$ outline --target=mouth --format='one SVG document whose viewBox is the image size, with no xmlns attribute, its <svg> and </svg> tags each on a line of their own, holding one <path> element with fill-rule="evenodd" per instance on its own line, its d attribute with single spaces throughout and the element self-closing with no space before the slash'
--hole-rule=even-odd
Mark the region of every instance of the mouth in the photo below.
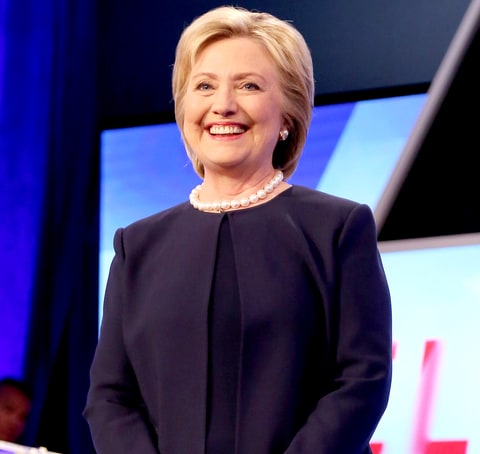
<svg viewBox="0 0 480 454">
<path fill-rule="evenodd" d="M 208 130 L 211 135 L 217 136 L 238 135 L 244 133 L 246 130 L 246 128 L 238 125 L 212 125 Z"/>
</svg>

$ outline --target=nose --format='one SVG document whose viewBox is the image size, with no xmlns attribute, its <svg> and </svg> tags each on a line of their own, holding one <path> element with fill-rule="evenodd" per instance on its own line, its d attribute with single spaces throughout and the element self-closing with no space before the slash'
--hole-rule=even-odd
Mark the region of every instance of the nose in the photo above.
<svg viewBox="0 0 480 454">
<path fill-rule="evenodd" d="M 212 107 L 213 112 L 224 117 L 230 116 L 236 112 L 237 108 L 237 104 L 235 94 L 233 89 L 229 87 L 224 86 L 218 88 L 215 92 Z"/>
</svg>

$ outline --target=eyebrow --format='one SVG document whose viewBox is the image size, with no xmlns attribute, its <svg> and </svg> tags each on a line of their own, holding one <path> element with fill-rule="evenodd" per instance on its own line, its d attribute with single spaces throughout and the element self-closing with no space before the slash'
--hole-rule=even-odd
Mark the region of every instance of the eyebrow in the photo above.
<svg viewBox="0 0 480 454">
<path fill-rule="evenodd" d="M 242 72 L 244 73 L 240 73 L 234 74 L 233 80 L 239 80 L 247 78 L 252 77 L 260 78 L 262 81 L 266 81 L 265 77 L 258 73 L 254 72 Z M 217 75 L 213 73 L 207 72 L 201 72 L 191 75 L 192 79 L 200 78 L 203 77 L 207 77 L 213 79 L 217 79 Z"/>
</svg>

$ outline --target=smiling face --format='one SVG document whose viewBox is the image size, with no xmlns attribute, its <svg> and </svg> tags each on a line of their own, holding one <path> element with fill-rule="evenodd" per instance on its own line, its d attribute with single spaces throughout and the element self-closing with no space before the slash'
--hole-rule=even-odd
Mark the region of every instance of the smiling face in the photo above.
<svg viewBox="0 0 480 454">
<path fill-rule="evenodd" d="M 231 172 L 252 174 L 271 171 L 273 151 L 279 139 L 279 133 L 283 126 L 282 113 L 282 97 L 279 78 L 274 62 L 263 46 L 254 40 L 246 37 L 222 39 L 209 45 L 199 54 L 192 69 L 184 101 L 185 111 L 183 127 L 183 135 L 189 149 L 193 151 L 204 165 L 206 178 L 210 174 Z"/>
</svg>

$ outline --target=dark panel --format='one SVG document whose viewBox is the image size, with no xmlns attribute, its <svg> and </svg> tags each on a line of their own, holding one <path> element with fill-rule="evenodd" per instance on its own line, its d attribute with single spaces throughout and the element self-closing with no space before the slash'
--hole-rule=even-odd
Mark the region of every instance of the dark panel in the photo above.
<svg viewBox="0 0 480 454">
<path fill-rule="evenodd" d="M 448 85 L 444 96 L 439 101 L 438 108 L 425 133 L 411 167 L 393 202 L 380 230 L 379 237 L 380 241 L 399 239 L 466 233 L 480 232 L 480 175 L 478 162 L 480 149 L 480 67 L 479 63 L 480 49 L 480 5 L 477 1 L 477 8 L 471 9 L 470 26 L 465 28 L 465 48 L 456 50 L 461 54 L 458 65 L 452 65 L 453 75 L 442 71 L 441 78 L 449 77 L 451 81 Z M 436 83 L 436 77 L 432 84 L 432 91 Z M 449 59 L 455 64 L 455 58 Z"/>
<path fill-rule="evenodd" d="M 358 3 L 347 0 L 326 1 L 288 0 L 245 0 L 236 4 L 249 8 L 268 11 L 286 20 L 291 20 L 304 35 L 311 48 L 315 63 L 316 91 L 318 96 L 430 82 L 468 5 L 470 0 L 406 0 L 398 3 L 381 0 L 366 0 Z M 223 1 L 203 0 L 181 0 L 171 1 L 145 0 L 102 0 L 99 5 L 99 102 L 101 117 L 104 121 L 121 118 L 123 124 L 131 120 L 138 125 L 139 121 L 148 121 L 149 116 L 172 111 L 170 81 L 175 45 L 185 25 L 191 22 L 193 18 L 213 7 L 223 5 Z"/>
</svg>

